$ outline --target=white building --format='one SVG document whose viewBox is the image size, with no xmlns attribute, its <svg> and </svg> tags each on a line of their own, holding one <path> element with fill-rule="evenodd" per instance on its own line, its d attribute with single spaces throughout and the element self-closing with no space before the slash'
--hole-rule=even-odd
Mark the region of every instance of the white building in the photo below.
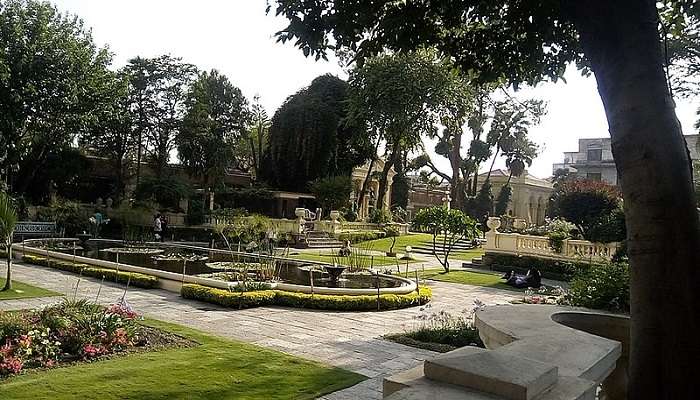
<svg viewBox="0 0 700 400">
<path fill-rule="evenodd" d="M 611 149 L 611 138 L 593 138 L 591 139 L 579 139 L 578 151 L 564 153 L 564 162 L 553 164 L 553 172 L 562 169 L 566 170 L 577 177 L 603 181 L 613 185 L 617 185 L 619 180 Z M 700 160 L 699 135 L 685 135 L 685 137 L 688 149 L 692 160 L 696 161 Z"/>
</svg>

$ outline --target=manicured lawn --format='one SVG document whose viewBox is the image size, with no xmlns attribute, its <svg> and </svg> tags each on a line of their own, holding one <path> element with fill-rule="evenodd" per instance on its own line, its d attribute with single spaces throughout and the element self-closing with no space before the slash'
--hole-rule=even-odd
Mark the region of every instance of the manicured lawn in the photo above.
<svg viewBox="0 0 700 400">
<path fill-rule="evenodd" d="M 337 257 L 332 253 L 328 253 L 327 250 L 320 254 L 316 253 L 306 252 L 288 255 L 293 259 L 331 263 L 340 258 L 340 263 L 346 265 L 349 263 L 342 260 L 348 260 L 348 257 Z M 395 266 L 397 262 L 397 257 L 388 257 L 384 255 L 374 255 L 372 261 L 370 256 L 363 256 L 364 262 L 368 267 L 372 264 L 375 266 Z M 401 265 L 405 265 L 407 261 L 398 259 L 398 263 Z M 418 262 L 418 260 L 412 260 L 408 263 Z"/>
<path fill-rule="evenodd" d="M 404 253 L 406 246 L 418 246 L 432 243 L 432 235 L 421 233 L 408 233 L 410 234 L 398 236 L 395 244 L 394 251 L 398 253 Z M 390 249 L 392 242 L 392 238 L 383 238 L 359 243 L 355 246 L 378 251 L 386 252 Z"/>
<path fill-rule="evenodd" d="M 483 273 L 459 270 L 452 270 L 448 273 L 446 273 L 441 269 L 433 269 L 429 270 L 425 270 L 421 275 L 423 278 L 432 280 L 478 286 L 489 287 L 514 291 L 525 291 L 504 284 L 500 274 Z"/>
<path fill-rule="evenodd" d="M 147 324 L 185 336 L 201 344 L 194 347 L 135 354 L 87 364 L 30 373 L 0 381 L 0 398 L 18 400 L 50 399 L 55 400 L 90 399 L 101 400 L 120 399 L 159 400 L 182 399 L 192 400 L 261 399 L 312 399 L 363 381 L 365 377 L 342 369 L 329 367 L 282 353 L 247 344 L 214 337 L 192 329 L 156 321 L 148 321 Z"/>
<path fill-rule="evenodd" d="M 13 280 L 12 283 L 12 289 L 8 291 L 0 291 L 0 300 L 41 297 L 56 296 L 60 296 L 60 294 L 43 288 L 33 286 Z M 6 279 L 0 278 L 0 289 L 4 286 Z"/>
<path fill-rule="evenodd" d="M 424 246 L 428 248 L 432 248 L 432 235 L 423 233 L 410 233 L 410 234 L 399 236 L 397 239 L 394 251 L 401 254 L 405 252 L 405 246 L 411 246 L 413 247 Z M 391 246 L 392 238 L 384 238 L 370 241 L 362 242 L 356 245 L 358 247 L 379 251 L 387 252 Z M 477 248 L 464 251 L 453 251 L 450 255 L 450 259 L 469 261 L 473 258 L 482 256 L 485 251 L 481 248 Z M 421 254 L 417 256 L 430 258 L 433 255 Z"/>
</svg>

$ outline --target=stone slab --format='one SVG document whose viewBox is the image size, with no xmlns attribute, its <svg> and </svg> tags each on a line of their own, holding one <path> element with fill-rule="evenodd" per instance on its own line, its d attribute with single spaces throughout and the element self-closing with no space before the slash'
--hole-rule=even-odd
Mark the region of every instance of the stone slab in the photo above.
<svg viewBox="0 0 700 400">
<path fill-rule="evenodd" d="M 461 386 L 475 390 L 492 394 L 510 400 L 531 400 L 555 384 L 557 380 L 558 370 L 556 366 L 525 358 L 498 353 L 491 351 L 469 351 L 462 354 L 449 354 L 424 362 L 424 372 L 427 378 L 437 381 Z"/>
</svg>

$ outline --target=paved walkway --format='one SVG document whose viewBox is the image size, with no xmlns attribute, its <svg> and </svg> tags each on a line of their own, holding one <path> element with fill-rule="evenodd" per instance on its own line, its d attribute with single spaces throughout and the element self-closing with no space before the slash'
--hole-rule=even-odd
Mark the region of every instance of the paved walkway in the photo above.
<svg viewBox="0 0 700 400">
<path fill-rule="evenodd" d="M 444 310 L 455 314 L 472 308 L 474 300 L 478 299 L 487 304 L 505 303 L 517 296 L 511 292 L 494 289 L 429 281 L 434 293 L 430 311 L 421 311 L 420 307 L 381 312 L 334 312 L 272 307 L 264 307 L 246 310 L 232 310 L 205 303 L 182 299 L 178 294 L 161 290 L 130 289 L 126 299 L 139 312 L 151 318 L 180 324 L 214 334 L 259 345 L 360 373 L 371 378 L 355 386 L 324 396 L 321 400 L 381 399 L 381 383 L 384 376 L 408 369 L 435 355 L 435 353 L 398 344 L 381 339 L 384 334 L 401 332 L 417 323 L 413 318 L 422 313 Z M 77 278 L 74 274 L 18 263 L 13 266 L 13 279 L 73 296 Z M 56 298 L 0 300 L 0 310 L 31 308 L 54 302 Z M 98 280 L 83 278 L 78 286 L 77 298 L 95 299 L 100 285 Z M 105 304 L 116 301 L 124 292 L 124 288 L 106 282 L 100 292 L 99 302 Z"/>
</svg>

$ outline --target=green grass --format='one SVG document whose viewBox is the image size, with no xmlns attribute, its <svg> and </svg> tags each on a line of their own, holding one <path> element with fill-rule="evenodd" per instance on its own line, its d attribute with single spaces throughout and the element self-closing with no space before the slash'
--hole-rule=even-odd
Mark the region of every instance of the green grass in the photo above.
<svg viewBox="0 0 700 400">
<path fill-rule="evenodd" d="M 448 273 L 446 273 L 441 269 L 432 269 L 422 272 L 421 277 L 432 280 L 469 285 L 495 288 L 514 291 L 524 291 L 524 289 L 518 289 L 508 285 L 506 285 L 502 279 L 500 274 L 483 273 L 459 270 L 452 270 Z"/>
<path fill-rule="evenodd" d="M 321 262 L 328 263 L 332 263 L 339 258 L 341 264 L 348 264 L 350 261 L 344 262 L 344 260 L 348 260 L 348 257 L 338 257 L 333 253 L 320 253 L 303 252 L 296 254 L 290 254 L 289 258 L 300 260 Z M 370 260 L 371 256 L 363 256 L 364 262 L 368 266 L 373 263 L 374 266 L 395 266 L 397 262 L 397 257 L 388 257 L 384 255 L 373 255 L 373 261 Z M 399 265 L 405 265 L 407 261 L 398 259 Z M 408 262 L 411 263 L 416 262 L 420 260 L 413 260 Z"/>
<path fill-rule="evenodd" d="M 395 248 L 393 250 L 398 253 L 404 253 L 406 245 L 414 247 L 423 246 L 428 248 L 432 248 L 432 235 L 424 233 L 411 233 L 397 237 Z M 392 243 L 392 238 L 384 238 L 362 242 L 356 245 L 358 247 L 385 252 L 389 251 Z M 453 251 L 450 255 L 450 259 L 469 261 L 473 258 L 483 256 L 484 252 L 483 248 L 477 248 L 464 251 Z M 431 258 L 435 256 L 424 254 L 418 256 Z"/>
<path fill-rule="evenodd" d="M 101 400 L 105 399 L 158 400 L 185 399 L 189 400 L 264 399 L 312 399 L 363 381 L 365 377 L 342 369 L 329 367 L 279 352 L 216 337 L 181 326 L 148 320 L 147 324 L 185 336 L 201 344 L 195 347 L 134 354 L 103 361 L 50 370 L 33 372 L 0 382 L 0 398 L 18 400 L 50 399 L 55 400 L 90 399 Z"/>
<path fill-rule="evenodd" d="M 13 280 L 12 283 L 12 288 L 8 291 L 0 291 L 0 300 L 2 300 L 42 297 L 56 296 L 60 296 L 60 294 L 43 288 L 33 286 Z M 0 277 L 0 289 L 5 285 L 6 280 Z"/>
</svg>

